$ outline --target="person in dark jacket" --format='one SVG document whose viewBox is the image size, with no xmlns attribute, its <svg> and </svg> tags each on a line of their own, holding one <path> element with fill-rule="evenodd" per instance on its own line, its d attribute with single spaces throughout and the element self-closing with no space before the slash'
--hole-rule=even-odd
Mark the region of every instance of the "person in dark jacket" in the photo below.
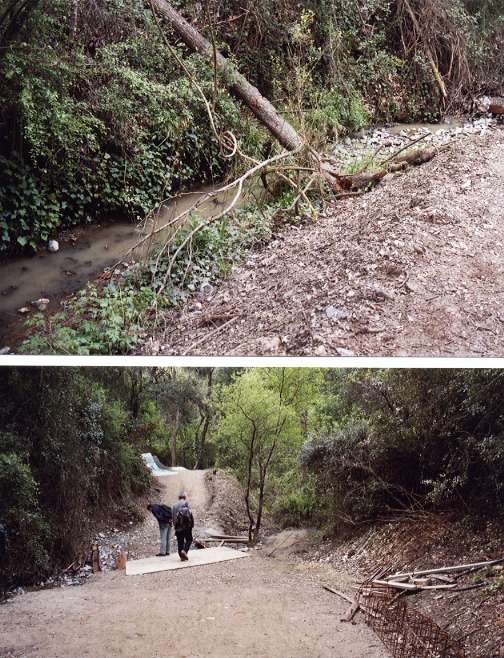
<svg viewBox="0 0 504 658">
<path fill-rule="evenodd" d="M 154 516 L 158 521 L 160 533 L 160 551 L 156 556 L 166 556 L 170 554 L 171 529 L 173 525 L 172 516 L 172 509 L 168 506 L 160 504 L 150 504 L 146 507 Z"/>
<path fill-rule="evenodd" d="M 179 501 L 174 505 L 172 514 L 175 533 L 177 540 L 179 557 L 183 561 L 187 561 L 189 551 L 193 541 L 192 531 L 194 526 L 194 519 L 191 510 L 187 501 L 187 495 L 184 491 L 179 494 Z"/>
</svg>

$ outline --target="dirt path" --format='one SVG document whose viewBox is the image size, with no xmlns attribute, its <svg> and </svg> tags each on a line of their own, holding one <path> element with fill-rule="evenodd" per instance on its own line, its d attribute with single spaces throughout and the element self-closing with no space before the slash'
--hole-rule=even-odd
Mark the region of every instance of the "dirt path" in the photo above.
<svg viewBox="0 0 504 658">
<path fill-rule="evenodd" d="M 219 523 L 210 510 L 210 503 L 208 490 L 206 484 L 206 470 L 180 470 L 175 474 L 156 478 L 156 492 L 152 494 L 150 501 L 171 506 L 177 501 L 178 495 L 182 490 L 186 491 L 195 516 L 195 536 L 198 536 L 202 529 L 210 527 L 215 530 L 220 530 Z M 146 514 L 144 522 L 127 531 L 109 535 L 100 541 L 101 545 L 108 544 L 111 548 L 117 544 L 127 551 L 131 560 L 155 555 L 158 551 L 158 525 L 156 519 L 150 514 Z M 176 542 L 172 535 L 171 551 L 176 550 Z"/>
<path fill-rule="evenodd" d="M 339 623 L 348 606 L 321 588 L 322 581 L 338 585 L 345 576 L 322 565 L 297 564 L 261 556 L 260 550 L 247 559 L 196 568 L 128 578 L 122 572 L 114 571 L 95 576 L 84 586 L 47 590 L 25 594 L 0 608 L 0 657 L 80 658 L 84 657 L 141 656 L 156 658 L 237 658 L 244 657 L 271 658 L 284 655 L 293 658 L 385 658 L 386 654 L 379 641 L 366 626 Z M 162 493 L 168 503 L 182 486 L 187 489 L 196 515 L 207 513 L 209 502 L 203 471 L 187 472 L 160 479 Z M 152 530 L 151 551 L 157 546 L 157 529 L 148 518 L 142 528 Z M 139 551 L 149 548 L 140 542 L 132 537 L 132 543 Z"/>
<path fill-rule="evenodd" d="M 253 254 L 201 304 L 189 303 L 181 310 L 166 315 L 166 330 L 146 343 L 145 354 L 259 355 L 278 354 L 306 355 L 447 356 L 501 356 L 504 352 L 504 221 L 504 129 L 495 127 L 484 136 L 463 137 L 430 163 L 390 177 L 368 195 L 341 201 L 326 210 L 315 226 L 286 227 L 265 250 Z"/>
</svg>

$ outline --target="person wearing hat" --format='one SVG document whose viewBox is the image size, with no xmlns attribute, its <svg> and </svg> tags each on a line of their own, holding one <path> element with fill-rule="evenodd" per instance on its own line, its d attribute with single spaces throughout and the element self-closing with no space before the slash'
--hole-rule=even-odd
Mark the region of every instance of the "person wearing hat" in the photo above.
<svg viewBox="0 0 504 658">
<path fill-rule="evenodd" d="M 168 506 L 160 504 L 150 504 L 146 507 L 154 516 L 158 522 L 160 533 L 160 551 L 156 556 L 166 556 L 170 554 L 170 545 L 172 522 L 172 509 Z"/>
<path fill-rule="evenodd" d="M 193 541 L 192 531 L 194 526 L 194 519 L 187 498 L 187 492 L 180 492 L 178 502 L 173 506 L 172 515 L 178 547 L 179 558 L 183 561 L 187 561 L 189 551 Z"/>
</svg>

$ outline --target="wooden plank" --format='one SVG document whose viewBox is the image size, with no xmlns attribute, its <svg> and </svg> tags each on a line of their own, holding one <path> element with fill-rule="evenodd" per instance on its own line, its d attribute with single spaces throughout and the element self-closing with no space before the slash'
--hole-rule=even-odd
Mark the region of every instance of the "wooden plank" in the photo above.
<svg viewBox="0 0 504 658">
<path fill-rule="evenodd" d="M 168 556 L 160 557 L 151 557 L 139 560 L 127 561 L 126 568 L 126 575 L 130 576 L 135 575 L 140 575 L 181 569 L 218 563 L 225 561 L 249 557 L 249 554 L 226 547 L 217 547 L 201 550 L 193 550 L 188 553 L 189 560 L 183 562 L 176 553 Z"/>
<path fill-rule="evenodd" d="M 418 586 L 412 583 L 399 582 L 395 581 L 381 580 L 372 580 L 373 584 L 381 585 L 386 586 L 397 589 L 412 591 L 418 591 Z"/>
<path fill-rule="evenodd" d="M 323 585 L 323 588 L 328 591 L 336 595 L 353 605 L 355 602 L 353 599 L 341 592 L 330 587 L 331 586 Z"/>
<path fill-rule="evenodd" d="M 413 571 L 393 574 L 386 577 L 386 580 L 394 580 L 406 577 L 414 578 L 415 577 L 427 575 L 432 575 L 438 573 L 446 574 L 447 573 L 453 573 L 459 571 L 464 571 L 470 569 L 478 569 L 499 564 L 504 562 L 504 557 L 496 560 L 461 565 L 457 565 L 449 567 L 436 568 L 419 571 Z"/>
</svg>

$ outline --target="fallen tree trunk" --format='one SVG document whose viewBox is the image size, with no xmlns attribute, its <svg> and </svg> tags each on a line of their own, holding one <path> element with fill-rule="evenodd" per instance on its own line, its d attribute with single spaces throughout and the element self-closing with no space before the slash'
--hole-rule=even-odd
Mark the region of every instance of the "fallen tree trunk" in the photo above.
<svg viewBox="0 0 504 658">
<path fill-rule="evenodd" d="M 376 172 L 370 174 L 338 175 L 338 181 L 342 189 L 352 192 L 359 191 L 378 184 L 388 173 L 400 171 L 409 166 L 419 166 L 428 162 L 434 158 L 437 153 L 445 148 L 433 148 L 417 149 L 408 153 L 398 156 L 388 163 L 383 163 L 384 168 Z"/>
<path fill-rule="evenodd" d="M 303 146 L 303 140 L 291 124 L 282 117 L 271 103 L 241 74 L 237 70 L 230 61 L 223 56 L 219 51 L 215 51 L 212 45 L 200 32 L 184 19 L 182 15 L 165 0 L 150 0 L 151 4 L 172 26 L 176 33 L 189 48 L 201 53 L 215 62 L 225 81 L 231 91 L 248 106 L 253 113 L 268 129 L 279 142 L 283 146 L 290 151 L 295 151 Z"/>
</svg>

